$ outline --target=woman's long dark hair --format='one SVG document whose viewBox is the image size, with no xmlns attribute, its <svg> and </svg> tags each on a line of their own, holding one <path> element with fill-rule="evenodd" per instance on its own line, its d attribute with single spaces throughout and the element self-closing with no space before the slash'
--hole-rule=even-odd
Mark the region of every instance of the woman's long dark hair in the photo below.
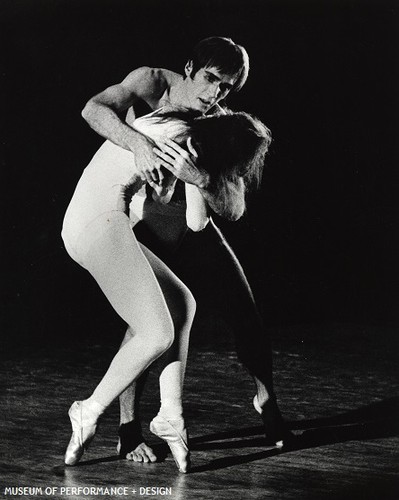
<svg viewBox="0 0 399 500">
<path fill-rule="evenodd" d="M 212 185 L 218 188 L 221 197 L 226 192 L 228 182 L 238 183 L 241 177 L 244 181 L 246 190 L 259 187 L 261 180 L 265 157 L 271 142 L 271 134 L 269 129 L 257 118 L 245 112 L 236 112 L 228 111 L 224 114 L 204 116 L 192 111 L 171 111 L 159 116 L 161 121 L 171 118 L 179 119 L 187 123 L 187 129 L 175 140 L 184 146 L 184 142 L 190 136 L 194 147 L 199 155 L 198 162 L 199 166 L 210 174 Z M 219 200 L 222 204 L 224 200 Z"/>
</svg>

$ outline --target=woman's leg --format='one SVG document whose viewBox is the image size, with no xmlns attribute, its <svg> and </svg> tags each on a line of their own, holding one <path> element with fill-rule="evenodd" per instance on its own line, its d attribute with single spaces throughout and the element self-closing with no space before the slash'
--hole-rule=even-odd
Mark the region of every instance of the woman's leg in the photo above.
<svg viewBox="0 0 399 500">
<path fill-rule="evenodd" d="M 109 217 L 109 222 L 96 242 L 88 251 L 85 258 L 85 266 L 95 279 L 111 304 L 122 319 L 127 323 L 134 334 L 129 341 L 124 344 L 115 356 L 107 372 L 92 394 L 94 400 L 106 408 L 120 394 L 156 359 L 172 345 L 174 337 L 174 327 L 172 318 L 160 286 L 151 266 L 140 247 L 129 224 L 129 219 L 122 214 L 112 213 Z"/>
<path fill-rule="evenodd" d="M 94 435 L 96 417 L 144 371 L 147 367 L 173 344 L 174 336 L 174 322 L 160 285 L 154 272 L 131 230 L 128 218 L 118 213 L 112 213 L 105 217 L 102 225 L 96 224 L 96 240 L 85 254 L 84 265 L 93 276 L 117 313 L 127 322 L 134 335 L 121 348 L 112 361 L 110 367 L 90 398 L 74 409 L 70 419 L 76 424 L 80 420 L 79 437 L 75 431 L 68 448 L 69 456 L 67 463 L 73 464 L 77 462 L 83 452 L 85 438 L 81 427 L 91 428 L 89 434 Z M 164 265 L 162 276 L 163 281 L 173 276 Z M 181 390 L 181 373 L 176 379 L 176 394 Z M 169 296 L 167 301 L 172 304 L 175 296 Z M 162 266 L 160 260 L 157 264 L 157 273 Z M 175 295 L 178 299 L 181 291 L 175 291 Z M 86 234 L 86 239 L 94 235 Z M 179 305 L 184 305 L 180 300 Z"/>
<path fill-rule="evenodd" d="M 193 296 L 186 286 L 173 274 L 165 264 L 142 244 L 142 249 L 153 269 L 163 292 L 173 321 L 175 332 L 175 339 L 172 345 L 159 359 L 159 363 L 161 371 L 159 379 L 161 406 L 157 416 L 151 422 L 150 429 L 154 434 L 166 441 L 172 453 L 174 459 L 180 471 L 184 473 L 189 469 L 189 454 L 187 433 L 183 417 L 182 398 L 183 384 L 188 352 L 189 335 L 194 317 L 196 305 Z"/>
<path fill-rule="evenodd" d="M 143 251 L 155 274 L 160 285 L 173 321 L 175 334 L 175 340 L 171 346 L 159 359 L 157 364 L 160 369 L 160 386 L 161 406 L 160 413 L 171 419 L 181 417 L 182 413 L 181 397 L 188 352 L 189 336 L 196 309 L 196 303 L 190 291 L 159 258 L 143 245 L 141 245 Z"/>
</svg>

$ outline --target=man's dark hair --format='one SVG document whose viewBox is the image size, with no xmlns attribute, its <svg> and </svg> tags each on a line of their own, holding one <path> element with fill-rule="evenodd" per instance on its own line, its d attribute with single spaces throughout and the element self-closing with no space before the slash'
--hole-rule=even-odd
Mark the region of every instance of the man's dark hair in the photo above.
<svg viewBox="0 0 399 500">
<path fill-rule="evenodd" d="M 247 80 L 249 69 L 249 56 L 245 49 L 241 46 L 235 43 L 229 38 L 215 36 L 203 39 L 195 46 L 189 59 L 192 61 L 192 70 L 191 77 L 194 77 L 195 73 L 201 68 L 210 67 L 214 67 L 224 74 L 234 76 L 238 76 L 233 86 L 234 91 L 239 91 Z"/>
</svg>

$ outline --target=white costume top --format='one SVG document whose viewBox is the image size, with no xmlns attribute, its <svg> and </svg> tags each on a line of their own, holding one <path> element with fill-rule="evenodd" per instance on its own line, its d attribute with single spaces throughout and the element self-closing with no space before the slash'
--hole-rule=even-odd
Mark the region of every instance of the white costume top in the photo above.
<svg viewBox="0 0 399 500">
<path fill-rule="evenodd" d="M 135 164 L 134 154 L 106 140 L 96 153 L 84 171 L 78 183 L 65 215 L 62 234 L 64 241 L 75 247 L 79 238 L 98 217 L 104 214 L 115 211 L 126 212 L 126 201 L 124 197 L 126 186 L 133 184 L 137 179 L 139 188 L 141 183 Z M 182 120 L 168 119 L 160 122 L 156 115 L 161 110 L 157 110 L 149 114 L 136 119 L 132 125 L 135 129 L 155 141 L 167 138 L 175 138 L 186 129 L 186 124 Z M 185 217 L 185 207 L 172 204 L 167 207 L 157 207 L 157 203 L 152 201 L 146 204 L 147 217 L 143 208 L 145 200 L 145 193 L 141 193 L 134 197 L 130 212 L 133 226 L 138 219 L 151 219 L 151 211 L 154 216 L 154 222 L 159 215 Z"/>
</svg>

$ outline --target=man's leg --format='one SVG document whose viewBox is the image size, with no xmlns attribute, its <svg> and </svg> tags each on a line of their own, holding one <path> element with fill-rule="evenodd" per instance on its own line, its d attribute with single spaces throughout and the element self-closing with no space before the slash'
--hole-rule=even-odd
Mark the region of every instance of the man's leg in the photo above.
<svg viewBox="0 0 399 500">
<path fill-rule="evenodd" d="M 149 369 L 141 375 L 139 379 L 126 389 L 119 397 L 120 415 L 120 426 L 118 432 L 119 438 L 117 448 L 118 454 L 123 458 L 134 461 L 141 462 L 154 462 L 157 458 L 152 449 L 143 439 L 140 415 L 140 400 L 148 375 Z M 134 227 L 134 233 L 138 241 L 144 244 L 151 249 L 158 249 L 158 242 L 147 228 L 145 224 L 141 222 Z M 134 332 L 128 328 L 122 342 L 121 347 L 134 336 Z"/>
<path fill-rule="evenodd" d="M 139 409 L 140 404 L 140 400 L 148 374 L 149 370 L 142 374 L 140 378 L 128 387 L 119 397 L 120 413 L 119 441 L 117 447 L 118 454 L 123 458 L 138 462 L 155 462 L 157 458 L 152 449 L 144 440 L 142 432 Z M 122 342 L 121 347 L 133 337 L 134 333 L 129 327 Z"/>
<path fill-rule="evenodd" d="M 254 403 L 255 408 L 261 415 L 265 428 L 265 433 L 271 443 L 279 442 L 286 434 L 285 426 L 276 402 L 273 385 L 271 342 L 258 311 L 253 294 L 243 270 L 236 256 L 215 224 L 211 222 L 205 230 L 200 233 L 190 235 L 191 242 L 187 239 L 181 247 L 176 264 L 180 266 L 176 272 L 190 288 L 196 297 L 199 310 L 210 304 L 225 321 L 234 335 L 238 358 L 248 370 L 252 376 L 256 385 L 256 397 Z"/>
</svg>

